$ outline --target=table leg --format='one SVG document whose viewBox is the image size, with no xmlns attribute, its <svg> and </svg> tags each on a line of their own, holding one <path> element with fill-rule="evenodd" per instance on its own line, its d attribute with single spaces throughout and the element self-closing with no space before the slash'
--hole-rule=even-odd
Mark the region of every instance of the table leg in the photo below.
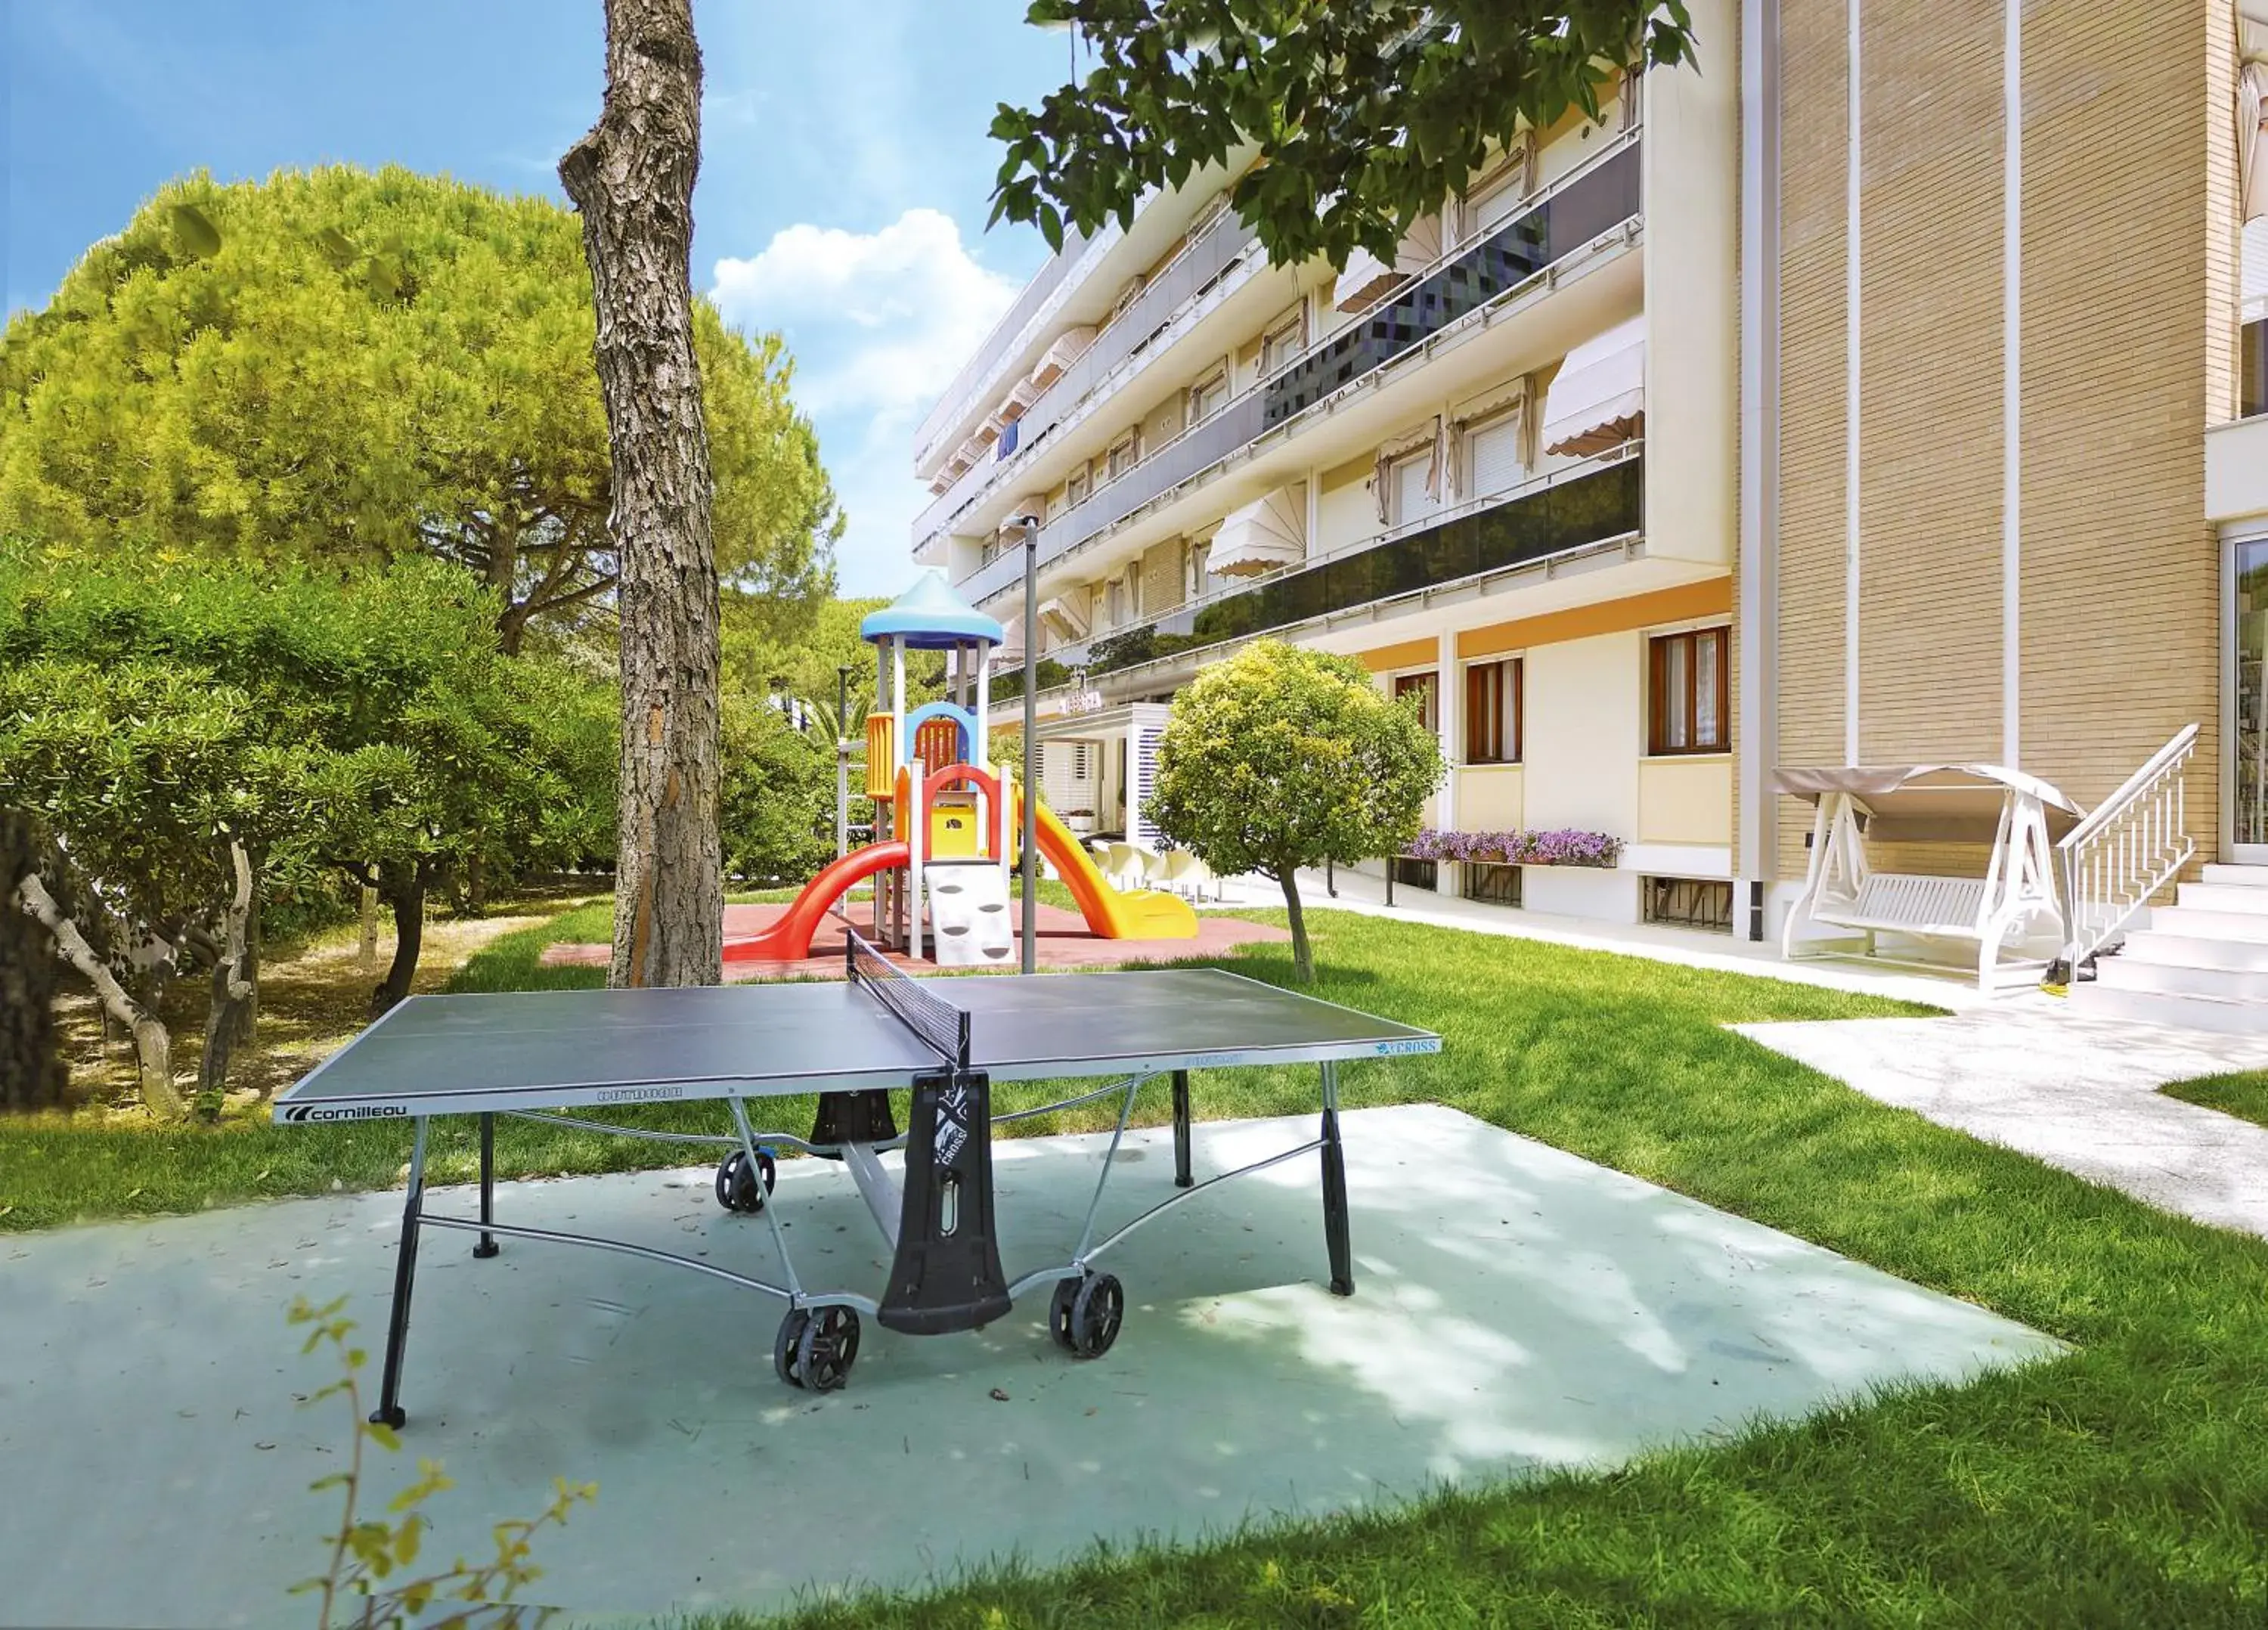
<svg viewBox="0 0 2268 1630">
<path fill-rule="evenodd" d="M 1321 1066 L 1323 1106 L 1322 1135 L 1322 1193 L 1326 1238 L 1330 1266 L 1330 1291 L 1343 1296 L 1353 1294 L 1347 1197 L 1339 1125 L 1336 1064 L 1327 1061 Z"/>
<path fill-rule="evenodd" d="M 399 1245 L 379 1408 L 371 1414 L 370 1421 L 398 1429 L 406 1423 L 406 1414 L 399 1404 L 400 1381 L 409 1317 L 422 1211 L 423 1175 L 429 1118 L 422 1116 L 416 1119 L 401 1233 Z"/>
<path fill-rule="evenodd" d="M 1192 1186 L 1191 1154 L 1191 1117 L 1189 1073 L 1185 1069 L 1173 1072 L 1172 1093 L 1175 1171 L 1174 1186 L 1186 1189 Z"/>
<path fill-rule="evenodd" d="M 489 1259 L 498 1254 L 501 1247 L 485 1228 L 493 1221 L 493 1114 L 483 1112 L 479 1117 L 481 1169 L 480 1213 L 483 1229 L 472 1253 L 475 1258 Z"/>
</svg>

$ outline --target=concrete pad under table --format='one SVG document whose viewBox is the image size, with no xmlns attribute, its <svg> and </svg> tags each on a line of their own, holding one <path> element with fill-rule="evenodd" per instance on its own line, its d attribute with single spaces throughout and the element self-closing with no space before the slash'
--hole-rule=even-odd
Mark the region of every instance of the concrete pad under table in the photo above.
<svg viewBox="0 0 2268 1630">
<path fill-rule="evenodd" d="M 1134 1235 L 1105 1261 L 1128 1288 L 1125 1330 L 1102 1360 L 1075 1362 L 1046 1339 L 1042 1294 L 983 1332 L 920 1340 L 866 1325 L 848 1389 L 817 1398 L 777 1382 L 770 1357 L 779 1304 L 705 1277 L 637 1258 L 510 1240 L 497 1260 L 472 1261 L 469 1235 L 426 1234 L 407 1362 L 405 1452 L 376 1458 L 372 1508 L 431 1456 L 458 1484 L 431 1502 L 426 1558 L 487 1553 L 489 1523 L 539 1511 L 555 1475 L 599 1484 L 599 1500 L 541 1543 L 534 1599 L 588 1615 L 787 1603 L 796 1590 L 902 1583 L 1013 1550 L 1040 1562 L 1074 1556 L 1098 1537 L 1198 1538 L 1250 1516 L 1325 1514 L 1527 1467 L 1613 1464 L 1649 1446 L 1719 1433 L 1759 1412 L 1789 1416 L 1895 1378 L 1957 1378 L 2058 1351 L 2044 1336 L 1783 1235 L 1435 1106 L 1346 1115 L 1358 1294 L 1329 1296 L 1313 1157 L 1209 1191 Z M 297 1201 L 0 1240 L 0 1479 L 38 1498 L 14 1503 L 0 1534 L 6 1623 L 158 1626 L 303 1623 L 307 1604 L 284 1589 L 318 1568 L 335 1499 L 306 1492 L 349 1444 L 342 1401 L 293 1405 L 332 1376 L 284 1324 L 290 1298 L 350 1295 L 375 1386 L 401 1196 L 381 1193 Z M 768 1276 L 776 1265 L 767 1225 L 718 1210 L 703 1169 L 500 1185 L 498 1219 L 630 1238 Z M 1010 1275 L 1069 1253 L 1108 1139 L 1003 1140 L 997 1151 L 1004 1255 Z M 874 1290 L 885 1260 L 862 1201 L 832 1162 L 784 1162 L 777 1197 L 806 1284 Z M 1123 1220 L 1171 1189 L 1170 1132 L 1130 1133 L 1103 1215 Z M 1305 1118 L 1199 1125 L 1198 1176 L 1313 1135 Z M 467 1191 L 438 1190 L 433 1208 L 468 1213 Z"/>
</svg>

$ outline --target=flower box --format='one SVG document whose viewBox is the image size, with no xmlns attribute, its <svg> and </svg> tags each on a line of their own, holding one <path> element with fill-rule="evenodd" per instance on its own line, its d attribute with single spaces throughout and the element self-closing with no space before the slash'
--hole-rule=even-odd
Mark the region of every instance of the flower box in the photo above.
<svg viewBox="0 0 2268 1630">
<path fill-rule="evenodd" d="M 1607 834 L 1571 830 L 1470 832 L 1423 829 L 1403 852 L 1412 859 L 1472 864 L 1579 867 L 1608 870 L 1618 866 L 1624 841 Z"/>
</svg>

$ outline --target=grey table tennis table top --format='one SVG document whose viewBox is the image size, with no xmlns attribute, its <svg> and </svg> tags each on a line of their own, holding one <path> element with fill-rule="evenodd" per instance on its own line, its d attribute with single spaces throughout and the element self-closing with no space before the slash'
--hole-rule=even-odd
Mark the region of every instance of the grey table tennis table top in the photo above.
<svg viewBox="0 0 2268 1630">
<path fill-rule="evenodd" d="M 901 1087 L 941 1065 L 940 1055 L 856 981 L 645 990 L 534 992 L 410 997 L 276 1100 L 277 1121 L 318 1122 Z M 921 991 L 969 1014 L 971 1066 L 998 1080 L 1018 1081 L 1438 1052 L 1435 1035 L 1212 968 L 1093 973 L 990 974 L 917 980 Z"/>
</svg>

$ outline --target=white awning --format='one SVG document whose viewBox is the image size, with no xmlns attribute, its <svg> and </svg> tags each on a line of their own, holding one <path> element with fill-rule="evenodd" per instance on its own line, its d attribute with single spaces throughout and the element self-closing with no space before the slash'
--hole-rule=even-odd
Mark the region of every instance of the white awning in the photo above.
<svg viewBox="0 0 2268 1630">
<path fill-rule="evenodd" d="M 1874 817 L 1870 836 L 1887 841 L 1992 842 L 2007 798 L 2021 795 L 2035 800 L 2043 807 L 2051 838 L 2058 838 L 2082 820 L 2084 812 L 2055 785 L 2005 766 L 1978 763 L 1940 764 L 1778 768 L 1772 777 L 1774 789 L 1815 804 L 1831 793 L 1853 796 Z"/>
<path fill-rule="evenodd" d="M 1039 398 L 1044 389 L 1027 376 L 1014 384 L 996 409 L 994 416 L 1005 422 L 1017 421 Z"/>
<path fill-rule="evenodd" d="M 1042 601 L 1038 608 L 1038 619 L 1063 640 L 1074 641 L 1083 638 L 1087 631 L 1088 623 L 1086 606 L 1082 603 L 1075 607 L 1068 599 L 1058 597 Z"/>
<path fill-rule="evenodd" d="M 1642 432 L 1644 411 L 1646 321 L 1643 313 L 1570 350 L 1549 389 L 1544 408 L 1541 440 L 1550 454 L 1590 454 L 1602 451 Z"/>
<path fill-rule="evenodd" d="M 1027 380 L 1042 391 L 1052 385 L 1084 352 L 1093 342 L 1096 331 L 1092 327 L 1081 326 L 1068 329 L 1053 342 L 1035 365 Z"/>
<path fill-rule="evenodd" d="M 1246 577 L 1298 562 L 1305 557 L 1305 511 L 1287 489 L 1279 490 L 1229 514 L 1212 540 L 1204 565 L 1209 575 Z"/>
<path fill-rule="evenodd" d="M 2239 140 L 2241 221 L 2249 222 L 2268 217 L 2268 60 L 2249 60 L 2242 65 L 2239 79 Z"/>
<path fill-rule="evenodd" d="M 1334 286 L 1333 303 L 1342 312 L 1359 307 L 1395 284 L 1432 266 L 1442 253 L 1440 224 L 1437 217 L 1418 221 L 1398 247 L 1394 264 L 1389 267 L 1366 249 L 1356 247 Z"/>
</svg>

